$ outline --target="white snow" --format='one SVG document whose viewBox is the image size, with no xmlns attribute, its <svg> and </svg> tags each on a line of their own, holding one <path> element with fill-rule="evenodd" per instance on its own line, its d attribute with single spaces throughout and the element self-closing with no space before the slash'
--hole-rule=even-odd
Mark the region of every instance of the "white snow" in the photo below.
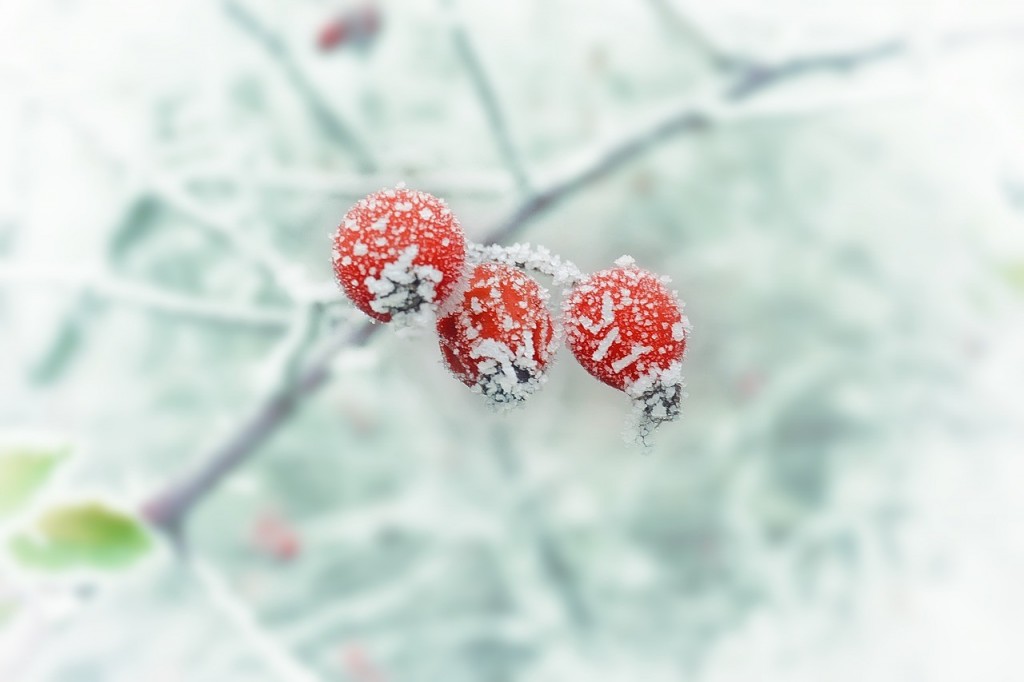
<svg viewBox="0 0 1024 682">
<path fill-rule="evenodd" d="M 612 345 L 619 335 L 619 328 L 614 326 L 601 341 L 591 357 L 595 361 L 599 361 L 603 359 Z"/>
</svg>

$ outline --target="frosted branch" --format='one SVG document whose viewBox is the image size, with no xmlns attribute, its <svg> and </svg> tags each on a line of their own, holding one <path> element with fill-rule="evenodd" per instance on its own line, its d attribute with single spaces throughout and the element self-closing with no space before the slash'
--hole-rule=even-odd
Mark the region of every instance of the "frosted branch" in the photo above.
<svg viewBox="0 0 1024 682">
<path fill-rule="evenodd" d="M 71 270 L 64 268 L 19 267 L 0 266 L 0 284 L 11 286 L 37 286 L 62 288 L 155 313 L 198 322 L 252 328 L 259 331 L 280 332 L 287 327 L 289 320 L 288 312 L 250 306 L 214 303 L 198 297 L 174 293 L 161 288 L 102 274 Z"/>
<path fill-rule="evenodd" d="M 519 189 L 525 196 L 532 192 L 532 185 L 520 154 L 512 139 L 505 117 L 492 84 L 474 48 L 470 38 L 461 24 L 455 22 L 452 26 L 451 33 L 456 52 L 466 69 L 485 114 L 489 127 L 501 154 Z"/>
<path fill-rule="evenodd" d="M 473 263 L 490 261 L 502 263 L 521 269 L 536 272 L 551 277 L 557 286 L 570 285 L 581 280 L 583 276 L 579 268 L 570 261 L 564 259 L 542 246 L 533 246 L 527 243 L 517 243 L 510 246 L 503 246 L 495 244 L 484 245 L 472 243 L 467 245 L 467 260 Z"/>
<path fill-rule="evenodd" d="M 273 62 L 277 64 L 290 85 L 301 98 L 317 123 L 326 136 L 352 153 L 359 169 L 365 172 L 374 172 L 377 168 L 377 162 L 352 128 L 318 91 L 304 71 L 300 68 L 291 50 L 283 40 L 273 32 L 239 1 L 225 0 L 222 5 L 227 17 L 264 49 Z"/>
<path fill-rule="evenodd" d="M 250 609 L 231 589 L 226 580 L 208 563 L 191 557 L 188 563 L 190 571 L 215 607 L 233 627 L 246 644 L 253 655 L 267 664 L 282 682 L 316 682 L 320 678 L 310 671 L 274 637 L 264 629 Z"/>
</svg>

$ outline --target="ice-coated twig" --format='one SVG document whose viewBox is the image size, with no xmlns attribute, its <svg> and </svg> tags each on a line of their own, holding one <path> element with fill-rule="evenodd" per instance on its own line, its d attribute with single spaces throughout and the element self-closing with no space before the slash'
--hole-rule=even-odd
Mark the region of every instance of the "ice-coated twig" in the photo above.
<svg viewBox="0 0 1024 682">
<path fill-rule="evenodd" d="M 65 268 L 49 267 L 5 266 L 0 264 L 0 285 L 13 286 L 57 287 L 91 295 L 98 298 L 177 318 L 199 322 L 251 328 L 258 331 L 279 333 L 286 329 L 289 321 L 288 311 L 242 305 L 215 303 L 195 296 L 173 293 L 164 289 L 105 274 Z"/>
<path fill-rule="evenodd" d="M 179 538 L 184 520 L 192 508 L 220 483 L 222 479 L 256 452 L 258 447 L 290 416 L 303 400 L 329 381 L 332 356 L 347 346 L 364 344 L 379 327 L 366 323 L 347 336 L 338 336 L 295 380 L 272 392 L 226 439 L 200 458 L 197 470 L 159 492 L 144 505 L 144 513 L 153 525 L 165 531 L 173 538 Z M 705 109 L 683 108 L 631 134 L 594 157 L 590 162 L 575 169 L 527 198 L 481 240 L 484 245 L 509 241 L 550 207 L 581 191 L 659 143 L 684 133 L 705 130 L 713 121 Z M 809 74 L 833 71 L 848 72 L 867 64 L 893 58 L 906 52 L 891 45 L 873 46 L 841 54 L 807 56 L 793 59 L 759 76 L 741 75 L 723 90 L 719 104 L 734 103 Z"/>
<path fill-rule="evenodd" d="M 265 274 L 286 294 L 294 298 L 295 279 L 289 266 L 250 236 L 242 233 L 232 221 L 216 216 L 199 202 L 195 200 L 179 180 L 143 163 L 112 134 L 98 125 L 93 124 L 74 107 L 49 93 L 40 93 L 51 104 L 56 114 L 114 165 L 125 170 L 139 184 L 139 192 L 151 197 L 205 230 L 214 237 L 227 243 L 235 253 Z"/>
<path fill-rule="evenodd" d="M 711 67 L 717 70 L 729 70 L 742 67 L 749 63 L 747 59 L 723 49 L 712 40 L 704 29 L 693 19 L 685 14 L 673 0 L 647 0 L 662 22 L 697 51 Z"/>
<path fill-rule="evenodd" d="M 503 263 L 521 269 L 536 272 L 551 277 L 556 286 L 570 285 L 581 280 L 583 275 L 579 268 L 572 262 L 564 259 L 542 246 L 533 246 L 528 243 L 518 243 L 507 246 L 496 244 L 483 245 L 470 242 L 467 246 L 467 259 L 474 264 L 489 261 Z"/>
<path fill-rule="evenodd" d="M 486 116 L 489 127 L 501 154 L 521 193 L 526 196 L 532 193 L 532 184 L 522 158 L 513 140 L 503 111 L 494 88 L 477 54 L 470 38 L 462 24 L 455 20 L 452 24 L 451 31 L 453 43 L 457 54 L 469 75 L 478 98 Z"/>
<path fill-rule="evenodd" d="M 236 0 L 223 0 L 222 6 L 227 17 L 261 46 L 282 71 L 287 80 L 306 105 L 316 122 L 328 137 L 348 150 L 353 156 L 359 169 L 364 172 L 374 172 L 379 165 L 350 125 L 330 105 L 315 87 L 307 75 L 299 66 L 291 50 L 284 41 L 255 16 L 243 3 Z"/>
<path fill-rule="evenodd" d="M 314 393 L 330 380 L 332 360 L 341 349 L 364 345 L 381 326 L 365 323 L 348 333 L 335 336 L 317 356 L 292 380 L 286 380 L 275 386 L 230 435 L 199 459 L 198 467 L 178 481 L 172 483 L 144 503 L 142 513 L 149 522 L 167 534 L 173 540 L 181 542 L 185 517 L 192 508 L 220 483 L 222 479 L 250 457 L 257 449 L 300 405 L 303 399 Z"/>
<path fill-rule="evenodd" d="M 188 557 L 187 562 L 188 569 L 203 589 L 210 601 L 229 622 L 247 645 L 251 654 L 266 663 L 281 682 L 317 682 L 320 678 L 308 669 L 272 635 L 264 629 L 253 612 L 231 588 L 225 578 L 206 562 L 194 557 Z"/>
<path fill-rule="evenodd" d="M 874 63 L 889 60 L 907 53 L 909 48 L 907 41 L 900 39 L 890 39 L 855 50 L 797 56 L 775 64 L 750 63 L 742 71 L 740 76 L 726 91 L 726 98 L 732 100 L 741 100 L 769 87 L 810 73 L 847 73 Z"/>
<path fill-rule="evenodd" d="M 709 126 L 712 121 L 703 111 L 695 111 L 688 107 L 641 130 L 594 156 L 591 160 L 552 182 L 548 186 L 529 197 L 493 229 L 486 243 L 496 243 L 506 241 L 521 230 L 527 224 L 567 197 L 576 193 L 612 172 L 661 141 L 682 133 L 700 130 Z"/>
</svg>

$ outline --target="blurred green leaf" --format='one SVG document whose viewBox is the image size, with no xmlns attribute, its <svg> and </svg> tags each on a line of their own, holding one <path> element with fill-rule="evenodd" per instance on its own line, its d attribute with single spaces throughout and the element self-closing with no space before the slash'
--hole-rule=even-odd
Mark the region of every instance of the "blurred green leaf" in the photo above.
<svg viewBox="0 0 1024 682">
<path fill-rule="evenodd" d="M 151 547 L 151 540 L 141 523 L 133 517 L 98 502 L 86 502 L 51 509 L 40 518 L 31 532 L 24 532 L 11 539 L 10 548 L 13 557 L 25 566 L 45 570 L 59 570 L 79 568 L 113 569 L 128 566 L 143 556 Z"/>
<path fill-rule="evenodd" d="M 68 450 L 65 446 L 53 447 L 30 447 L 26 446 L 6 447 L 0 446 L 0 519 L 9 516 L 29 501 L 48 479 L 57 465 L 67 456 Z"/>
<path fill-rule="evenodd" d="M 1008 283 L 1017 290 L 1024 291 L 1024 262 L 1015 262 L 1004 266 L 1003 271 L 1004 276 Z"/>
</svg>

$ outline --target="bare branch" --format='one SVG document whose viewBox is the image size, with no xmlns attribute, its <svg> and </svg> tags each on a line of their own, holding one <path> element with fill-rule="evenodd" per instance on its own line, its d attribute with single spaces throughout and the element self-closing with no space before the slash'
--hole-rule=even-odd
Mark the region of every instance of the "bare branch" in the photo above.
<svg viewBox="0 0 1024 682">
<path fill-rule="evenodd" d="M 494 228 L 484 243 L 488 244 L 504 242 L 519 232 L 529 223 L 558 203 L 607 175 L 660 142 L 681 133 L 702 130 L 712 123 L 705 113 L 687 108 L 671 114 L 661 120 L 603 151 L 584 164 L 551 183 L 544 189 L 532 195 Z"/>
<path fill-rule="evenodd" d="M 726 90 L 725 98 L 732 100 L 741 100 L 751 96 L 771 86 L 809 74 L 830 72 L 842 74 L 850 72 L 876 62 L 887 61 L 907 53 L 908 45 L 903 39 L 888 40 L 860 49 L 849 51 L 798 56 L 776 64 L 753 63 L 745 68 L 736 82 Z"/>
<path fill-rule="evenodd" d="M 485 113 L 490 128 L 499 150 L 521 193 L 527 195 L 532 194 L 532 185 L 520 154 L 512 139 L 505 117 L 492 84 L 480 60 L 464 27 L 458 22 L 453 22 L 451 33 L 456 52 L 468 72 L 477 96 Z"/>
<path fill-rule="evenodd" d="M 213 447 L 209 453 L 201 458 L 198 469 L 154 496 L 143 507 L 143 515 L 155 526 L 174 538 L 180 538 L 183 531 L 182 525 L 189 511 L 218 485 L 223 478 L 249 458 L 266 439 L 291 416 L 305 398 L 313 394 L 330 380 L 332 359 L 342 348 L 364 345 L 380 327 L 369 323 L 365 323 L 349 334 L 336 336 L 317 358 L 312 361 L 295 379 L 275 388 L 225 441 Z"/>
<path fill-rule="evenodd" d="M 12 285 L 57 286 L 155 313 L 198 322 L 251 328 L 257 331 L 279 333 L 287 327 L 289 319 L 287 311 L 231 304 L 214 303 L 198 297 L 174 293 L 163 289 L 107 275 L 63 268 L 19 267 L 0 266 L 0 284 Z"/>
<path fill-rule="evenodd" d="M 718 70 L 728 70 L 741 67 L 750 62 L 746 58 L 733 54 L 716 45 L 707 34 L 696 22 L 686 15 L 670 0 L 648 0 L 664 25 L 670 28 L 674 33 L 696 49 L 711 68 Z"/>
<path fill-rule="evenodd" d="M 351 127 L 318 91 L 304 71 L 299 66 L 291 50 L 283 40 L 274 33 L 241 3 L 234 0 L 225 0 L 222 4 L 226 16 L 263 48 L 282 71 L 286 79 L 303 101 L 319 126 L 328 137 L 352 153 L 360 170 L 364 172 L 374 172 L 377 168 L 377 163 Z"/>
<path fill-rule="evenodd" d="M 233 590 L 226 580 L 209 563 L 190 557 L 186 563 L 189 569 L 212 603 L 234 628 L 237 633 L 247 645 L 252 654 L 266 663 L 282 682 L 317 682 L 320 678 L 307 668 L 273 636 L 264 629 L 253 612 Z"/>
</svg>

